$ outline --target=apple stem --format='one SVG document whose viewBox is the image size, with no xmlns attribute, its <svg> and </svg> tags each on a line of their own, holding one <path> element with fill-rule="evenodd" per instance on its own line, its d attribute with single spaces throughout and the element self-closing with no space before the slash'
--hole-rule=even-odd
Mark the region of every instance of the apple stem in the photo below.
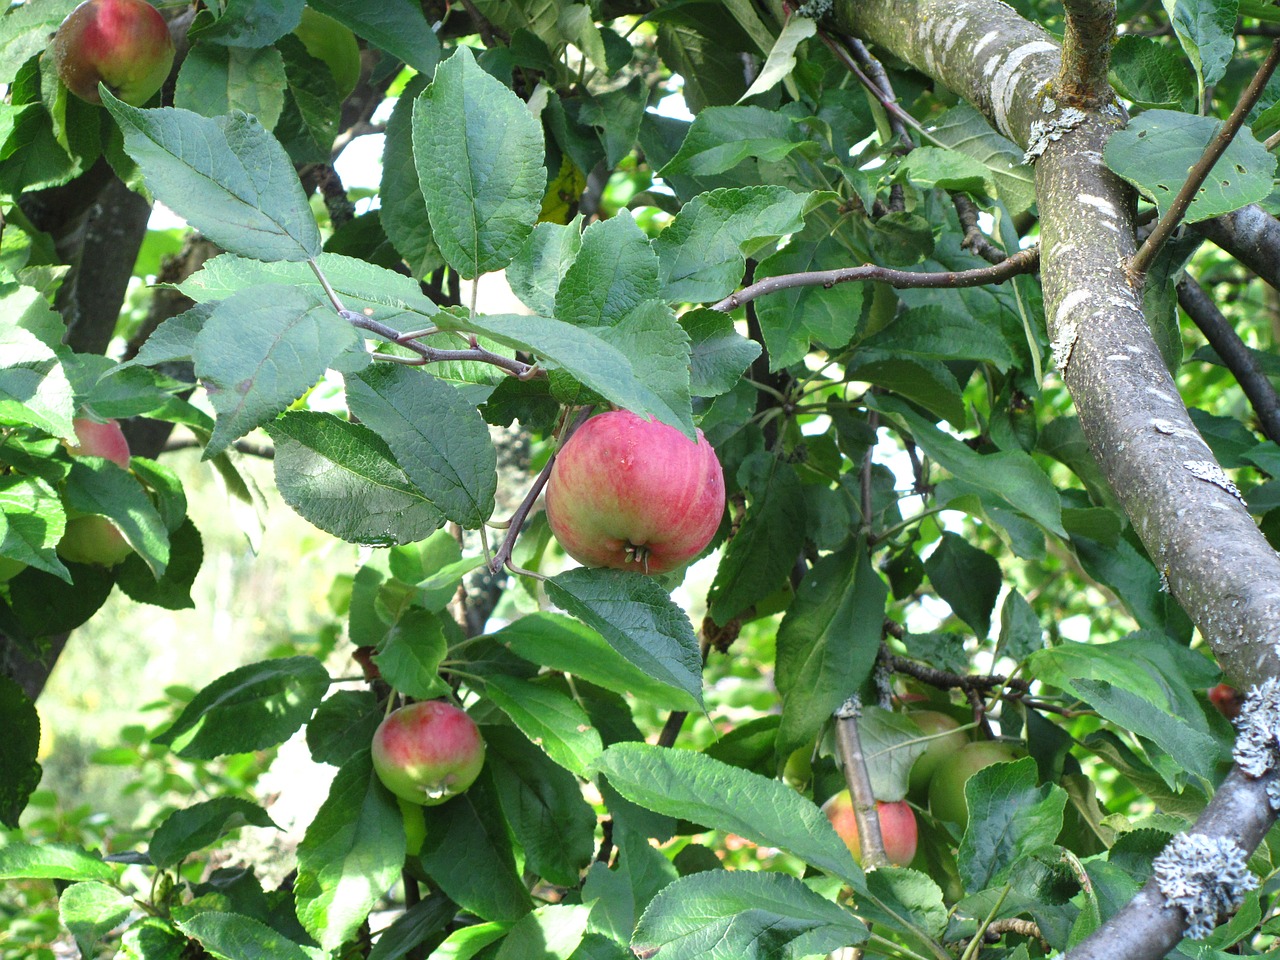
<svg viewBox="0 0 1280 960">
<path fill-rule="evenodd" d="M 851 795 L 862 855 L 862 863 L 870 868 L 887 866 L 889 862 L 884 846 L 876 804 L 861 742 L 858 721 L 861 711 L 860 698 L 855 694 L 843 703 L 835 713 L 837 744 L 846 781 Z"/>
</svg>

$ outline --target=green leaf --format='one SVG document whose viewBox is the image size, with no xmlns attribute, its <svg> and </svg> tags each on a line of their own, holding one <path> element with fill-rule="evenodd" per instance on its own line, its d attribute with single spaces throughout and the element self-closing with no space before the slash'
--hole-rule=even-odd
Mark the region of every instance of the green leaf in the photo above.
<svg viewBox="0 0 1280 960">
<path fill-rule="evenodd" d="M 745 370 L 762 353 L 760 344 L 739 334 L 731 318 L 721 312 L 699 308 L 685 313 L 678 319 L 690 338 L 691 345 L 689 393 L 698 397 L 714 397 L 728 392 L 738 383 Z"/>
<path fill-rule="evenodd" d="M 648 238 L 635 223 L 629 211 L 623 210 L 617 216 L 593 223 L 582 233 L 579 251 L 563 275 L 555 295 L 555 318 L 579 326 L 597 327 L 615 325 L 645 301 L 656 300 L 659 294 L 658 259 Z"/>
<path fill-rule="evenodd" d="M 236 253 L 262 260 L 304 260 L 316 257 L 322 248 L 319 231 L 293 165 L 283 149 L 255 117 L 240 113 L 209 119 L 176 107 L 142 111 L 107 95 L 103 101 L 123 132 L 125 150 L 139 164 L 151 193 L 217 245 Z"/>
<path fill-rule="evenodd" d="M 742 280 L 746 258 L 782 235 L 799 232 L 803 227 L 802 214 L 809 195 L 794 193 L 783 186 L 762 185 L 714 190 L 700 194 L 688 202 L 653 243 L 659 257 L 663 296 L 667 301 L 699 303 L 719 300 L 729 294 Z"/>
<path fill-rule="evenodd" d="M 1162 0 L 1180 44 L 1193 65 L 1201 90 L 1221 79 L 1234 53 L 1235 43 L 1234 36 L 1238 5 L 1237 0 Z"/>
<path fill-rule="evenodd" d="M 803 41 L 815 35 L 817 28 L 815 20 L 796 14 L 788 17 L 782 30 L 770 50 L 763 67 L 748 90 L 743 94 L 740 101 L 763 94 L 790 77 L 796 66 L 797 59 L 796 50 Z"/>
<path fill-rule="evenodd" d="M 439 675 L 439 666 L 448 651 L 443 622 L 436 615 L 416 607 L 410 607 L 401 614 L 387 633 L 374 659 L 384 680 L 399 692 L 416 699 L 429 699 L 442 696 L 449 691 L 448 685 Z"/>
<path fill-rule="evenodd" d="M 564 371 L 572 378 L 618 406 L 641 416 L 653 416 L 692 435 L 691 413 L 681 408 L 678 378 L 658 392 L 648 382 L 649 371 L 657 366 L 672 371 L 679 353 L 671 347 L 677 340 L 678 325 L 668 312 L 655 316 L 650 313 L 651 305 L 641 305 L 634 324 L 611 328 L 578 328 L 547 317 L 514 315 L 478 316 L 462 320 L 441 312 L 437 319 L 441 327 L 479 333 L 509 347 L 534 354 L 547 365 Z M 668 350 L 653 357 L 628 355 L 603 336 L 628 344 L 646 342 L 646 330 Z M 687 399 L 687 378 L 684 395 Z"/>
<path fill-rule="evenodd" d="M 564 903 L 543 906 L 525 916 L 513 926 L 495 955 L 493 960 L 569 960 L 581 942 L 586 930 L 590 909 L 582 904 Z"/>
<path fill-rule="evenodd" d="M 928 360 L 947 361 L 969 359 L 987 362 L 1003 373 L 1014 363 L 1013 353 L 999 331 L 968 314 L 956 310 L 931 305 L 908 309 L 900 314 L 888 327 L 863 341 L 860 346 L 900 357 L 916 357 Z"/>
<path fill-rule="evenodd" d="M 368 960 L 397 960 L 438 932 L 455 917 L 457 906 L 442 893 L 436 893 L 406 909 L 389 927 L 383 930 L 368 956 Z"/>
<path fill-rule="evenodd" d="M 506 267 L 520 250 L 538 218 L 546 182 L 542 128 L 525 104 L 511 91 L 477 65 L 469 48 L 461 48 L 436 70 L 434 82 L 416 101 L 413 118 L 413 142 L 416 162 L 435 240 L 446 262 L 467 279 Z"/>
<path fill-rule="evenodd" d="M 728 107 L 708 107 L 696 115 L 677 154 L 660 169 L 660 175 L 686 174 L 693 176 L 711 176 L 730 170 L 746 159 L 754 157 L 771 162 L 780 161 L 803 143 L 792 120 L 782 113 L 756 106 L 732 106 Z"/>
<path fill-rule="evenodd" d="M 422 9 L 410 0 L 382 0 L 374 5 L 361 0 L 309 0 L 309 5 L 338 21 L 380 49 L 391 54 L 419 72 L 429 76 L 435 71 L 441 52 L 440 43 Z"/>
<path fill-rule="evenodd" d="M 195 603 L 191 591 L 203 559 L 203 541 L 195 525 L 184 517 L 183 522 L 169 535 L 169 560 L 161 577 L 156 579 L 140 554 L 130 555 L 114 570 L 117 584 L 126 595 L 134 601 L 172 610 L 194 609 Z M 135 471 L 140 458 L 134 458 Z"/>
<path fill-rule="evenodd" d="M 575 620 L 553 612 L 539 611 L 520 618 L 491 635 L 493 639 L 525 659 L 542 666 L 572 674 L 614 692 L 631 695 L 657 709 L 686 711 L 698 708 L 698 700 L 682 690 L 656 680 L 647 672 L 629 661 L 594 630 Z"/>
<path fill-rule="evenodd" d="M 273 285 L 241 290 L 217 306 L 197 336 L 195 346 L 195 370 L 219 416 L 203 456 L 206 460 L 224 451 L 233 441 L 274 418 L 312 387 L 333 361 L 346 351 L 361 348 L 355 329 L 334 310 L 318 289 Z"/>
<path fill-rule="evenodd" d="M 477 411 L 455 389 L 420 370 L 394 364 L 378 364 L 355 377 L 346 377 L 348 403 L 352 413 L 382 437 L 409 478 L 445 516 L 471 530 L 479 527 L 493 512 L 497 481 L 496 454 L 487 427 Z"/>
<path fill-rule="evenodd" d="M 429 75 L 420 75 L 411 80 L 397 100 L 387 124 L 379 193 L 380 203 L 378 215 L 386 235 L 406 262 L 413 277 L 423 277 L 444 264 L 432 235 L 426 206 L 413 157 L 411 125 L 414 101 L 429 82 Z"/>
<path fill-rule="evenodd" d="M 368 427 L 343 420 L 331 414 L 308 411 L 290 412 L 265 427 L 276 447 L 273 465 L 278 489 L 285 502 L 316 527 L 350 542 L 381 546 L 414 542 L 425 538 L 445 523 L 444 514 L 412 483 L 384 440 Z"/>
<path fill-rule="evenodd" d="M 865 706 L 858 724 L 871 783 L 873 796 L 878 800 L 888 803 L 904 799 L 908 789 L 910 771 L 915 761 L 930 746 L 923 731 L 909 713 L 895 712 L 872 705 Z"/>
<path fill-rule="evenodd" d="M 176 923 L 185 935 L 195 940 L 212 956 L 220 960 L 311 960 L 311 955 L 300 946 L 260 921 L 242 915 L 210 910 L 196 913 Z"/>
<path fill-rule="evenodd" d="M 210 21 L 202 17 L 191 36 L 231 46 L 258 47 L 271 43 L 298 26 L 302 5 L 298 0 L 277 0 L 271 3 L 253 3 L 230 0 L 218 10 L 209 11 L 215 18 Z"/>
<path fill-rule="evenodd" d="M 969 823 L 958 853 L 958 866 L 968 892 L 979 891 L 1000 883 L 1019 859 L 1036 849 L 1053 843 L 1061 830 L 1067 797 L 1066 791 L 1055 784 L 1036 786 L 1037 772 L 1034 759 L 1025 757 L 1020 760 L 993 764 L 974 773 L 964 785 L 969 812 Z"/>
<path fill-rule="evenodd" d="M 576 886 L 580 880 L 580 873 L 590 864 L 594 850 L 595 812 L 583 798 L 579 781 L 520 733 L 508 727 L 486 727 L 482 731 L 491 763 L 489 768 L 504 815 L 525 855 L 526 869 L 557 885 Z"/>
<path fill-rule="evenodd" d="M 0 782 L 0 823 L 12 830 L 18 828 L 19 817 L 40 780 L 41 767 L 37 760 L 40 737 L 40 721 L 33 703 L 16 681 L 0 674 L 0 729 L 7 731 L 0 743 L 0 769 L 6 772 Z"/>
<path fill-rule="evenodd" d="M 1188 171 L 1199 159 L 1223 121 L 1169 110 L 1148 110 L 1132 120 L 1126 128 L 1115 132 L 1108 140 L 1103 156 L 1108 166 L 1156 204 L 1163 215 L 1184 184 Z M 1212 218 L 1265 199 L 1271 192 L 1277 161 L 1246 127 L 1240 130 L 1212 170 L 1186 211 L 1184 221 L 1191 223 Z"/>
<path fill-rule="evenodd" d="M 972 628 L 980 641 L 985 640 L 990 632 L 991 615 L 1003 583 L 1002 574 L 998 562 L 988 554 L 974 547 L 964 538 L 955 533 L 944 532 L 936 548 L 925 561 L 925 570 L 939 597 L 948 603 L 956 615 Z"/>
<path fill-rule="evenodd" d="M 73 436 L 72 418 L 76 414 L 73 393 L 65 371 L 59 362 L 52 346 L 44 342 L 30 327 L 41 320 L 56 317 L 43 295 L 31 287 L 20 287 L 4 296 L 4 319 L 0 321 L 0 421 L 31 425 L 60 438 Z"/>
<path fill-rule="evenodd" d="M 533 904 L 516 866 L 510 839 L 489 777 L 482 773 L 480 778 L 464 793 L 441 805 L 424 808 L 427 832 L 421 856 L 423 868 L 447 895 L 465 909 L 484 919 L 513 922 L 529 912 Z"/>
<path fill-rule="evenodd" d="M 995 494 L 1051 532 L 1065 536 L 1061 526 L 1061 507 L 1057 493 L 1048 477 L 1028 454 L 1018 451 L 1005 451 L 984 455 L 975 452 L 961 441 L 941 431 L 918 415 L 906 404 L 892 397 L 874 397 L 874 405 L 902 422 L 904 427 L 927 454 L 956 477 Z"/>
<path fill-rule="evenodd" d="M 470 960 L 491 944 L 503 938 L 512 924 L 510 923 L 488 922 L 475 924 L 453 931 L 432 954 L 428 960 Z"/>
<path fill-rule="evenodd" d="M 559 286 L 577 256 L 582 244 L 581 216 L 566 225 L 547 222 L 538 223 L 522 248 L 506 271 L 507 280 L 516 296 L 535 314 L 553 315 Z"/>
<path fill-rule="evenodd" d="M 82 956 L 95 956 L 97 942 L 127 917 L 134 908 L 133 899 L 108 884 L 96 881 L 85 881 L 69 885 L 59 896 L 59 913 L 62 923 L 73 934 Z"/>
<path fill-rule="evenodd" d="M 874 569 L 864 542 L 860 541 L 820 559 L 805 576 L 777 631 L 776 682 L 782 702 L 782 718 L 776 749 L 779 757 L 784 759 L 813 738 L 840 705 L 860 688 L 874 666 L 879 649 L 888 589 Z"/>
<path fill-rule="evenodd" d="M 918 147 L 906 156 L 898 166 L 897 175 L 903 177 L 914 187 L 921 189 L 935 188 L 979 194 L 990 192 L 987 188 L 988 171 L 981 162 L 957 151 L 935 147 Z"/>
<path fill-rule="evenodd" d="M 665 960 L 770 960 L 826 954 L 865 941 L 869 934 L 863 922 L 839 905 L 813 891 L 799 880 L 782 873 L 737 871 L 711 871 L 680 878 L 659 892 L 646 910 L 632 938 L 631 949 L 638 956 L 660 955 Z"/>
<path fill-rule="evenodd" d="M 757 452 L 745 461 L 739 472 L 739 479 L 749 486 L 751 497 L 746 514 L 737 533 L 730 541 L 708 594 L 709 612 L 716 623 L 723 625 L 780 586 L 785 580 L 803 546 L 805 527 L 805 506 L 801 484 L 794 467 L 769 453 Z"/>
<path fill-rule="evenodd" d="M 57 491 L 51 484 L 39 477 L 21 475 L 15 472 L 7 476 L 0 476 L 0 556 L 12 557 L 70 583 L 70 573 L 54 551 L 65 530 L 66 515 Z"/>
<path fill-rule="evenodd" d="M 1029 210 L 1035 199 L 1034 176 L 1030 167 L 1022 162 L 1022 149 L 993 130 L 981 113 L 966 103 L 945 112 L 930 128 L 931 137 L 944 146 L 971 157 L 983 164 L 996 188 L 997 195 L 1012 216 Z"/>
<path fill-rule="evenodd" d="M 312 757 L 315 762 L 343 766 L 370 743 L 377 728 L 386 714 L 370 690 L 339 690 L 320 704 L 306 728 L 306 741 Z"/>
<path fill-rule="evenodd" d="M 406 854 L 406 839 L 401 812 L 390 792 L 377 780 L 369 752 L 361 751 L 344 764 L 335 778 L 329 792 L 298 847 L 298 871 L 295 889 L 298 919 L 324 950 L 333 950 L 352 936 L 399 876 Z"/>
<path fill-rule="evenodd" d="M 486 694 L 532 742 L 540 746 L 552 760 L 572 773 L 585 777 L 591 764 L 603 750 L 603 745 L 585 710 L 574 700 L 547 686 L 496 673 L 487 679 Z"/>
<path fill-rule="evenodd" d="M 865 284 L 843 283 L 827 288 L 819 285 L 798 287 L 776 291 L 756 301 L 756 310 L 772 370 L 779 370 L 799 361 L 810 351 L 812 341 L 816 341 L 833 350 L 843 348 L 858 332 L 858 322 L 863 310 Z M 793 238 L 785 247 L 760 262 L 753 276 L 756 281 L 787 274 L 847 267 L 850 262 L 850 252 L 826 227 L 816 224 Z"/>
<path fill-rule="evenodd" d="M 947 927 L 948 911 L 943 898 L 943 892 L 929 876 L 914 869 L 889 866 L 878 868 L 867 875 L 867 885 L 874 897 L 860 904 L 864 918 L 887 924 L 908 935 L 915 934 L 924 938 L 941 939 Z"/>
<path fill-rule="evenodd" d="M 186 706 L 171 726 L 152 740 L 173 749 L 179 756 L 190 759 L 210 759 L 224 754 L 252 751 L 281 744 L 307 721 L 330 684 L 330 678 L 324 667 L 312 656 L 299 656 L 242 666 L 224 675 L 200 691 Z"/>
<path fill-rule="evenodd" d="M 174 106 L 208 117 L 215 117 L 236 111 L 253 115 L 268 129 L 274 128 L 285 105 L 285 68 L 280 52 L 272 47 L 259 48 L 231 47 L 202 41 L 193 44 L 183 59 L 174 92 Z"/>
<path fill-rule="evenodd" d="M 950 368 L 941 362 L 899 359 L 891 355 L 859 348 L 846 366 L 847 375 L 874 384 L 915 403 L 962 430 L 967 422 L 963 394 Z"/>
<path fill-rule="evenodd" d="M 576 568 L 557 575 L 546 582 L 547 595 L 552 602 L 579 619 L 604 637 L 619 654 L 657 681 L 687 694 L 700 708 L 702 704 L 702 672 L 698 643 L 687 615 L 655 581 L 639 573 L 605 569 Z"/>
<path fill-rule="evenodd" d="M 111 881 L 115 880 L 115 869 L 100 858 L 73 844 L 65 843 L 29 843 L 18 840 L 8 840 L 0 849 L 0 879 L 56 879 L 72 881 L 94 880 Z"/>
<path fill-rule="evenodd" d="M 1144 109 L 1160 107 L 1193 111 L 1195 102 L 1196 87 L 1177 51 L 1153 37 L 1127 35 L 1116 38 L 1111 50 L 1110 78 L 1113 85 L 1122 96 Z"/>
<path fill-rule="evenodd" d="M 214 843 L 225 834 L 242 826 L 276 827 L 266 811 L 256 804 L 242 798 L 223 796 L 171 813 L 152 835 L 148 850 L 153 866 L 164 869 L 175 866 L 192 853 Z"/>
<path fill-rule="evenodd" d="M 645 808 L 710 828 L 734 833 L 763 846 L 778 847 L 850 883 L 855 890 L 864 889 L 863 874 L 825 816 L 814 804 L 783 782 L 738 769 L 699 753 L 636 743 L 621 743 L 610 746 L 596 763 L 596 769 L 607 776 L 611 786 L 629 800 Z"/>
<path fill-rule="evenodd" d="M 146 562 L 154 577 L 162 576 L 168 563 L 170 550 L 169 535 L 162 518 L 146 491 L 133 475 L 109 461 L 93 457 L 77 457 L 68 476 L 64 494 L 66 506 L 71 510 L 108 517 L 113 521 L 128 542 Z"/>
<path fill-rule="evenodd" d="M 1010 589 L 1002 605 L 1000 619 L 1000 627 L 997 651 L 1019 662 L 1044 647 L 1044 632 L 1039 619 L 1032 607 L 1017 589 Z"/>
</svg>

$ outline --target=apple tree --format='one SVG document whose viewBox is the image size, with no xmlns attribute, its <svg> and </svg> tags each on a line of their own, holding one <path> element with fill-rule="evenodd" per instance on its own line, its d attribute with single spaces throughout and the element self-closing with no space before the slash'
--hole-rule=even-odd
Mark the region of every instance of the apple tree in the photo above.
<svg viewBox="0 0 1280 960">
<path fill-rule="evenodd" d="M 1275 389 L 1280 243 L 1273 149 L 1280 140 L 1280 10 L 1260 0 L 847 0 L 232 2 L 162 6 L 177 56 L 160 91 L 122 93 L 169 45 L 107 51 L 58 32 L 74 1 L 26 0 L 1 16 L 0 211 L 0 872 L 4 916 L 44 902 L 84 955 L 132 958 L 677 958 L 1220 957 L 1274 949 L 1280 795 L 1280 406 Z M 162 608 L 189 607 L 210 518 L 189 510 L 173 432 L 194 438 L 232 496 L 251 497 L 244 458 L 268 453 L 279 494 L 307 522 L 354 547 L 326 641 L 213 676 L 133 746 L 145 772 L 183 761 L 204 772 L 198 792 L 155 777 L 155 804 L 136 830 L 98 838 L 50 829 L 29 808 L 40 779 L 38 696 L 58 656 L 115 590 Z M 267 862 L 231 863 L 236 836 L 277 827 L 252 773 L 295 735 L 335 774 L 326 798 L 270 882 Z M 181 246 L 158 267 L 139 259 L 157 203 L 189 224 Z M 379 136 L 377 191 L 344 185 L 340 156 Z M 69 92 L 68 67 L 95 69 L 103 84 Z M 503 278 L 514 296 L 506 307 L 477 292 Z M 120 423 L 128 449 L 89 441 Z"/>
</svg>

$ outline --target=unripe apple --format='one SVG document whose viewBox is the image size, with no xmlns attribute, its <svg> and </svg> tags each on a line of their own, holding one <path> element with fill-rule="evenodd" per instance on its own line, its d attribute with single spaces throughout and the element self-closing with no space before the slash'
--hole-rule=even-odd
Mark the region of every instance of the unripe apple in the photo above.
<svg viewBox="0 0 1280 960">
<path fill-rule="evenodd" d="M 915 856 L 918 839 L 918 829 L 914 812 L 906 801 L 887 802 L 877 801 L 876 808 L 885 852 L 890 864 L 901 866 L 909 864 Z M 850 792 L 846 789 L 834 795 L 825 802 L 821 808 L 860 865 L 862 856 L 858 829 Z"/>
<path fill-rule="evenodd" d="M 5 583 L 27 568 L 28 564 L 20 560 L 9 557 L 0 557 L 0 583 Z"/>
<path fill-rule="evenodd" d="M 585 565 L 660 574 L 681 566 L 700 554 L 716 533 L 725 508 L 724 480 L 719 461 L 700 430 L 695 443 L 674 427 L 623 410 L 596 415 L 580 427 L 560 449 L 547 484 L 546 507 L 550 528 L 567 553 Z"/>
<path fill-rule="evenodd" d="M 423 805 L 437 805 L 466 790 L 478 776 L 484 762 L 484 743 L 477 727 L 466 712 L 443 701 L 421 701 L 397 709 L 385 718 L 375 732 L 372 747 L 373 765 L 380 780 L 397 797 Z"/>
<path fill-rule="evenodd" d="M 325 63 L 333 75 L 340 99 L 346 99 L 359 81 L 361 70 L 361 59 L 359 45 L 352 31 L 337 21 L 308 6 L 303 8 L 300 25 L 292 32 L 303 44 L 309 55 Z"/>
<path fill-rule="evenodd" d="M 68 519 L 63 536 L 56 547 L 57 554 L 68 561 L 112 567 L 123 561 L 133 550 L 120 531 L 108 518 L 97 515 L 84 515 Z"/>
<path fill-rule="evenodd" d="M 959 724 L 953 717 L 937 711 L 921 710 L 907 714 L 926 735 L 946 734 L 929 740 L 925 752 L 916 759 L 909 773 L 909 793 L 921 803 L 927 796 L 928 785 L 940 762 L 963 747 L 969 741 L 964 733 L 958 730 Z"/>
<path fill-rule="evenodd" d="M 144 103 L 164 84 L 173 63 L 175 48 L 166 23 L 155 7 L 141 0 L 85 0 L 68 15 L 56 32 L 50 50 L 62 82 L 75 95 L 91 103 L 100 104 L 99 80 L 119 99 L 136 106 Z"/>
<path fill-rule="evenodd" d="M 108 459 L 127 469 L 130 464 L 130 449 L 122 430 L 117 421 L 109 419 L 104 422 L 99 422 L 83 418 L 73 419 L 73 426 L 78 443 L 66 445 L 71 456 L 96 456 Z"/>
<path fill-rule="evenodd" d="M 929 784 L 929 799 L 930 811 L 941 821 L 956 823 L 962 831 L 968 826 L 969 813 L 964 788 L 969 778 L 979 770 L 993 764 L 1018 759 L 1013 747 L 996 741 L 976 741 L 967 744 L 940 762 L 934 771 Z"/>
</svg>

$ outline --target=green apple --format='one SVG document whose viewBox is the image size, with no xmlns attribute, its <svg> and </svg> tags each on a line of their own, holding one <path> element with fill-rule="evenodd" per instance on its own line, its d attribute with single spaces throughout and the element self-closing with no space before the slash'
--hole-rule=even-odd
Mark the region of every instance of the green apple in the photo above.
<svg viewBox="0 0 1280 960">
<path fill-rule="evenodd" d="M 958 729 L 960 725 L 952 716 L 936 711 L 919 709 L 906 715 L 917 724 L 925 735 L 944 734 L 928 741 L 926 751 L 915 760 L 909 775 L 909 794 L 920 803 L 927 799 L 929 782 L 940 762 L 962 748 L 968 741 L 967 736 Z"/>
<path fill-rule="evenodd" d="M 57 553 L 64 559 L 74 562 L 112 567 L 123 561 L 133 550 L 117 527 L 106 517 L 95 515 L 83 515 L 68 519 L 63 537 L 56 546 Z"/>
<path fill-rule="evenodd" d="M 359 46 L 354 34 L 339 22 L 309 7 L 304 7 L 300 24 L 293 32 L 303 44 L 309 55 L 324 62 L 328 67 L 334 78 L 340 98 L 345 99 L 355 87 L 359 80 L 362 66 Z"/>
<path fill-rule="evenodd" d="M 957 824 L 962 831 L 968 826 L 969 813 L 964 788 L 970 777 L 979 770 L 996 763 L 1017 760 L 1017 754 L 1011 746 L 995 741 L 975 741 L 967 744 L 939 762 L 933 773 L 928 789 L 930 810 L 938 820 Z"/>
</svg>

